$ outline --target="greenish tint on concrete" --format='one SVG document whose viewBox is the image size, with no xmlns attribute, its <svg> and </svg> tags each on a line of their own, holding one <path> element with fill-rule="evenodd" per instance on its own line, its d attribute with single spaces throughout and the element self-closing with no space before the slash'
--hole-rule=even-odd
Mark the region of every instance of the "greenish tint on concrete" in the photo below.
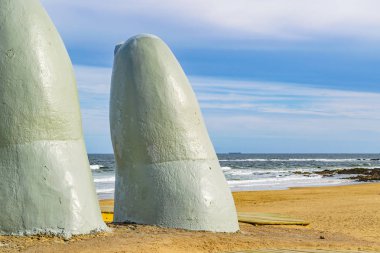
<svg viewBox="0 0 380 253">
<path fill-rule="evenodd" d="M 83 234 L 107 228 L 102 220 L 83 139 L 78 98 L 72 65 L 61 39 L 50 19 L 43 9 L 38 0 L 0 0 L 0 194 L 1 211 L 0 216 L 0 234 L 31 234 L 44 233 L 68 236 L 72 234 Z"/>
<path fill-rule="evenodd" d="M 154 224 L 167 227 L 224 232 L 236 232 L 239 228 L 233 199 L 221 169 L 202 117 L 197 100 L 185 74 L 175 57 L 165 43 L 155 36 L 141 35 L 132 38 L 123 44 L 116 47 L 111 89 L 110 112 L 111 133 L 117 167 L 116 174 L 115 205 L 115 214 L 114 221 L 119 222 L 130 221 L 145 224 Z"/>
</svg>

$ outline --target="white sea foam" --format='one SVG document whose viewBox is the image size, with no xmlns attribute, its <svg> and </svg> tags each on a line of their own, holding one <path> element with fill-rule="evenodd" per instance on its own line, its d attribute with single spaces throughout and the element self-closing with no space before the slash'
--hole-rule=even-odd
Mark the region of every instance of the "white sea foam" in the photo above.
<svg viewBox="0 0 380 253">
<path fill-rule="evenodd" d="M 99 193 L 113 193 L 114 192 L 114 188 L 108 188 L 106 189 L 96 189 L 96 192 Z"/>
<path fill-rule="evenodd" d="M 325 162 L 344 162 L 363 161 L 368 161 L 371 159 L 360 159 L 360 160 L 352 158 L 348 159 L 338 159 L 318 158 L 300 159 L 295 158 L 292 158 L 288 159 L 235 159 L 227 160 L 229 159 L 218 160 L 221 162 L 266 162 L 270 161 L 275 162 L 295 162 L 293 161 L 300 162 L 306 161 Z"/>
<path fill-rule="evenodd" d="M 232 159 L 230 160 L 226 159 L 228 160 L 222 159 L 224 160 L 218 160 L 221 162 L 238 162 L 253 161 L 268 161 L 272 159 Z"/>
<path fill-rule="evenodd" d="M 247 176 L 257 174 L 257 172 L 253 170 L 245 169 L 235 169 L 233 170 L 225 171 L 226 176 L 227 175 L 238 176 Z"/>
<path fill-rule="evenodd" d="M 294 171 L 296 170 L 286 169 L 288 170 L 283 170 L 277 169 L 279 170 L 271 169 L 258 169 L 251 168 L 247 169 L 233 169 L 225 171 L 224 170 L 225 175 L 245 176 L 250 175 L 258 175 L 273 174 L 273 176 L 277 174 L 292 173 L 296 172 Z M 310 170 L 302 170 L 303 173 Z M 297 171 L 302 171 L 300 170 Z"/>
<path fill-rule="evenodd" d="M 336 185 L 340 185 L 354 183 L 350 180 L 341 179 L 335 178 L 324 178 L 318 175 L 309 177 L 299 176 L 292 176 L 277 178 L 268 178 L 245 180 L 231 180 L 227 182 L 232 191 L 251 190 L 259 190 L 282 189 L 286 189 L 290 187 L 302 187 Z"/>
<path fill-rule="evenodd" d="M 359 160 L 351 158 L 349 159 L 313 159 L 309 158 L 311 159 L 288 159 L 288 161 L 309 161 L 326 162 L 350 162 L 357 161 Z M 286 160 L 281 160 L 284 161 Z"/>
<path fill-rule="evenodd" d="M 97 170 L 105 166 L 102 165 L 94 164 L 95 165 L 90 165 L 91 170 Z"/>
<path fill-rule="evenodd" d="M 266 178 L 261 178 L 245 180 L 232 180 L 228 181 L 229 185 L 242 184 L 250 183 L 251 184 L 260 184 L 275 183 L 279 182 L 298 181 L 315 181 L 316 179 L 320 179 L 323 177 L 320 175 L 314 175 L 306 177 L 301 175 L 293 175 L 291 176 L 278 177 Z"/>
<path fill-rule="evenodd" d="M 99 177 L 94 179 L 94 182 L 97 183 L 104 183 L 111 182 L 115 182 L 115 176 L 110 176 L 112 177 L 107 177 L 99 178 Z"/>
</svg>

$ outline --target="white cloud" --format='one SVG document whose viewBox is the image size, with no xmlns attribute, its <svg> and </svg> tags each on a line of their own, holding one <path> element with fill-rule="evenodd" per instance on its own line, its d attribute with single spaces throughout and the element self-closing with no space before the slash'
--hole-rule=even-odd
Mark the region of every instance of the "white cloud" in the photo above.
<svg viewBox="0 0 380 253">
<path fill-rule="evenodd" d="M 229 109 L 246 114 L 253 113 L 279 114 L 347 118 L 351 118 L 356 120 L 363 119 L 380 120 L 380 93 L 363 92 L 322 88 L 316 88 L 309 85 L 301 84 L 277 83 L 256 82 L 252 81 L 250 82 L 231 80 L 224 80 L 201 78 L 193 78 L 193 83 L 194 87 L 197 92 L 202 108 L 207 109 Z"/>
<path fill-rule="evenodd" d="M 78 88 L 81 93 L 97 94 L 104 95 L 109 94 L 110 90 L 110 86 L 112 70 L 111 68 L 94 67 L 77 65 L 75 67 L 76 77 Z"/>
<path fill-rule="evenodd" d="M 368 142 L 368 151 L 376 143 L 380 143 L 380 93 L 318 88 L 303 84 L 277 83 L 271 83 L 250 81 L 228 80 L 200 77 L 190 77 L 191 81 L 202 109 L 209 131 L 217 144 L 225 138 L 234 144 L 234 149 L 239 148 L 239 140 L 252 140 L 253 146 L 256 139 L 270 139 L 274 144 L 284 139 L 299 139 L 300 147 L 302 147 L 302 140 L 311 142 L 308 150 L 324 152 L 324 149 L 313 149 L 313 143 L 324 140 L 338 144 L 343 142 Z M 75 66 L 80 94 L 85 136 L 103 136 L 109 141 L 104 145 L 110 147 L 108 115 L 109 105 L 109 91 L 111 75 L 111 69 L 81 66 Z M 223 144 L 218 144 L 226 151 L 231 151 Z M 332 151 L 345 152 L 337 148 L 331 147 Z M 350 147 L 349 151 L 356 150 L 354 146 Z M 255 147 L 251 146 L 252 150 L 260 150 Z"/>
<path fill-rule="evenodd" d="M 108 120 L 109 110 L 109 99 L 111 76 L 112 69 L 108 68 L 104 68 L 84 66 L 76 66 L 74 67 L 76 74 L 77 84 L 79 92 L 84 133 L 88 136 L 101 135 L 109 136 L 109 124 Z M 110 140 L 107 146 L 110 146 Z"/>
<path fill-rule="evenodd" d="M 378 40 L 380 36 L 380 16 L 377 12 L 380 8 L 380 2 L 376 0 L 237 0 L 183 0 L 179 1 L 167 0 L 158 1 L 146 0 L 139 1 L 123 0 L 96 1 L 92 0 L 71 1 L 61 0 L 42 0 L 44 4 L 62 32 L 73 41 L 91 40 L 95 43 L 107 39 L 114 39 L 114 43 L 136 33 L 148 32 L 158 34 L 171 42 L 178 41 L 184 43 L 190 39 L 192 45 L 206 43 L 201 39 L 216 41 L 221 38 L 231 42 L 244 40 L 248 43 L 253 40 L 262 39 L 308 40 L 324 37 L 334 37 L 349 38 L 353 40 L 361 39 Z"/>
</svg>

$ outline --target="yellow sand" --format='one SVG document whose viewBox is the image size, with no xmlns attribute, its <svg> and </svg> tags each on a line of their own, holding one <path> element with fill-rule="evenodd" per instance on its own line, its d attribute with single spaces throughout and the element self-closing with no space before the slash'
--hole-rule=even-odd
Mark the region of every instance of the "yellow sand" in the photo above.
<svg viewBox="0 0 380 253">
<path fill-rule="evenodd" d="M 219 252 L 254 249 L 272 249 L 276 248 L 285 249 L 328 249 L 373 250 L 380 251 L 380 183 L 335 187 L 301 188 L 279 191 L 239 192 L 233 193 L 238 211 L 246 212 L 278 213 L 312 222 L 309 226 L 255 226 L 240 222 L 241 232 L 233 234 L 202 232 L 194 232 L 177 229 L 158 228 L 153 226 L 133 225 L 112 225 L 114 233 L 75 237 L 69 241 L 58 238 L 34 237 L 24 238 L 0 236 L 0 252 L 14 252 L 26 250 L 28 252 L 169 252 Z"/>
</svg>

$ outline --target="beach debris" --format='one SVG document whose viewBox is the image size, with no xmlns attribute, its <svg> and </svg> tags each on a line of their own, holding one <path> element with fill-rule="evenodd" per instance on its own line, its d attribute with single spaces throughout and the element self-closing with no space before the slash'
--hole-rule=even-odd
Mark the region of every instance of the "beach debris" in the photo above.
<svg viewBox="0 0 380 253">
<path fill-rule="evenodd" d="M 106 229 L 106 225 L 102 221 L 83 138 L 77 90 L 72 65 L 62 41 L 53 24 L 38 0 L 0 0 L 0 141 L 0 201 L 2 209 L 0 216 L 0 234 L 26 235 L 43 234 L 60 235 L 67 237 L 73 234 L 83 234 Z"/>
<path fill-rule="evenodd" d="M 183 70 L 168 46 L 158 37 L 150 35 L 138 35 L 119 45 L 115 49 L 110 105 L 110 125 L 116 163 L 115 209 L 114 222 L 132 222 L 193 230 L 202 230 L 220 232 L 235 232 L 239 229 L 234 202 L 206 129 L 196 97 Z"/>
</svg>

